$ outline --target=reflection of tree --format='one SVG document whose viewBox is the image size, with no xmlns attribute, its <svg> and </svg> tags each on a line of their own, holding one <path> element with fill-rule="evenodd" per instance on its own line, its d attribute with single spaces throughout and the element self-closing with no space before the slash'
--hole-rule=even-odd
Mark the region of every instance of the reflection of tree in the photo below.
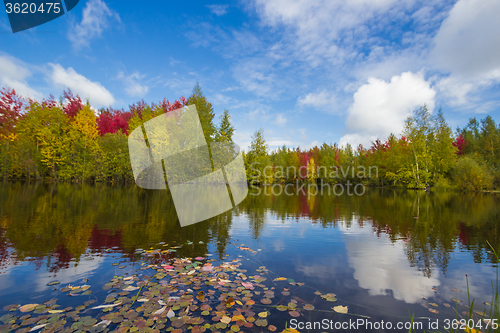
<svg viewBox="0 0 500 333">
<path fill-rule="evenodd" d="M 136 248 L 148 249 L 161 241 L 171 245 L 190 243 L 177 250 L 180 256 L 203 256 L 207 251 L 207 244 L 211 242 L 215 244 L 220 259 L 224 256 L 229 239 L 234 215 L 243 215 L 248 218 L 250 231 L 255 239 L 260 240 L 268 213 L 280 220 L 305 218 L 325 228 L 330 228 L 342 223 L 347 227 L 355 223 L 365 228 L 371 228 L 376 235 L 386 235 L 392 242 L 401 241 L 405 242 L 405 252 L 410 264 L 429 276 L 435 266 L 446 272 L 451 252 L 458 246 L 472 253 L 475 262 L 493 261 L 486 240 L 497 248 L 500 244 L 500 210 L 499 199 L 494 195 L 400 191 L 368 189 L 363 196 L 337 196 L 325 190 L 323 194 L 307 196 L 307 191 L 302 192 L 289 186 L 288 193 L 294 195 L 274 195 L 270 187 L 262 187 L 260 196 L 256 189 L 250 189 L 251 193 L 233 211 L 229 211 L 205 221 L 181 228 L 178 222 L 170 191 L 146 190 L 133 186 L 110 186 L 98 184 L 37 184 L 5 183 L 0 186 L 0 269 L 11 260 L 33 260 L 36 266 L 48 265 L 49 270 L 56 271 L 68 265 L 71 260 L 78 262 L 88 248 L 92 252 L 101 252 L 112 247 L 133 259 Z M 280 193 L 276 186 L 274 193 Z"/>
<path fill-rule="evenodd" d="M 102 252 L 110 248 L 128 254 L 132 259 L 136 248 L 147 248 L 160 242 L 171 244 L 185 244 L 188 239 L 192 244 L 184 246 L 178 250 L 180 256 L 203 256 L 207 251 L 206 244 L 211 240 L 218 241 L 218 253 L 225 253 L 231 222 L 231 213 L 183 228 L 179 225 L 173 203 L 169 192 L 145 190 L 132 186 L 114 186 L 81 184 L 77 185 L 65 183 L 57 184 L 38 184 L 4 183 L 0 191 L 0 267 L 13 257 L 23 260 L 34 260 L 36 266 L 40 267 L 45 257 L 50 271 L 57 271 L 68 266 L 71 260 L 78 262 L 88 248 L 92 252 Z M 13 248 L 14 254 L 9 254 L 9 248 Z"/>
<path fill-rule="evenodd" d="M 321 194 L 307 196 L 307 187 L 303 193 L 295 188 L 287 190 L 294 195 L 273 195 L 272 191 L 263 187 L 259 196 L 249 194 L 246 200 L 239 205 L 238 211 L 245 212 L 250 220 L 253 237 L 258 238 L 263 230 L 266 211 L 270 210 L 279 219 L 307 217 L 314 223 L 318 221 L 325 228 L 334 226 L 341 221 L 348 227 L 353 223 L 366 227 L 370 224 L 374 233 L 378 235 L 386 234 L 392 242 L 405 241 L 405 251 L 410 264 L 423 272 L 426 276 L 430 276 L 433 267 L 439 267 L 445 273 L 449 262 L 451 252 L 458 246 L 470 251 L 477 262 L 487 259 L 495 260 L 488 251 L 487 239 L 497 249 L 500 243 L 500 226 L 497 222 L 500 218 L 500 210 L 499 199 L 493 195 L 464 194 L 451 192 L 399 191 L 376 189 L 368 189 L 363 196 L 336 196 L 325 188 Z M 276 187 L 274 193 L 280 193 Z"/>
</svg>

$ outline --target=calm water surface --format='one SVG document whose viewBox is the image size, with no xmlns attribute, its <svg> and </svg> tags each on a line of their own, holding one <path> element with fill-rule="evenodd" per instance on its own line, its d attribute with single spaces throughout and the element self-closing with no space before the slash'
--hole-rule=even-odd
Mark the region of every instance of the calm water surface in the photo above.
<svg viewBox="0 0 500 333">
<path fill-rule="evenodd" d="M 113 276 L 135 275 L 143 259 L 138 250 L 181 245 L 175 256 L 192 258 L 209 254 L 216 264 L 238 258 L 249 274 L 264 265 L 269 271 L 266 283 L 278 293 L 287 287 L 300 308 L 305 303 L 314 304 L 315 311 L 302 311 L 296 322 L 331 320 L 341 322 L 369 317 L 369 321 L 409 322 L 410 312 L 426 325 L 430 321 L 460 318 L 467 302 L 466 273 L 469 279 L 470 294 L 476 301 L 476 309 L 490 311 L 485 302 L 491 302 L 491 282 L 495 277 L 495 261 L 486 241 L 497 248 L 500 244 L 500 200 L 497 194 L 468 194 L 368 189 L 363 196 L 308 195 L 303 193 L 292 195 L 273 195 L 269 188 L 251 192 L 245 200 L 233 210 L 217 217 L 183 228 L 179 226 L 171 198 L 166 191 L 146 191 L 133 186 L 3 183 L 0 187 L 0 317 L 10 312 L 1 309 L 10 304 L 42 303 L 55 297 L 61 307 L 76 306 L 92 298 L 101 305 L 110 291 L 101 289 Z M 60 289 L 68 285 L 82 285 L 85 278 L 91 287 L 92 295 L 70 297 Z M 292 317 L 271 307 L 268 322 L 282 331 Z M 316 295 L 316 291 L 336 294 L 337 302 L 331 303 Z M 334 314 L 331 308 L 337 305 L 348 306 L 349 315 Z M 241 331 L 269 331 L 255 327 Z M 359 329 L 368 332 L 399 331 Z M 61 281 L 59 285 L 47 286 L 53 280 Z M 303 282 L 304 286 L 298 287 L 288 283 Z M 279 277 L 286 277 L 288 281 L 272 281 Z M 281 295 L 272 300 L 274 306 L 280 300 Z M 452 299 L 462 300 L 458 306 Z"/>
</svg>

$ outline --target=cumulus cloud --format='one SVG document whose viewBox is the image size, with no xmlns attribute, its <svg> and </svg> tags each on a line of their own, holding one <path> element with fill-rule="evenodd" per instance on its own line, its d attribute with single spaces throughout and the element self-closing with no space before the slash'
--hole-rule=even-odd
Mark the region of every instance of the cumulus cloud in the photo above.
<svg viewBox="0 0 500 333">
<path fill-rule="evenodd" d="M 208 7 L 212 13 L 218 16 L 221 16 L 227 13 L 227 10 L 229 6 L 227 5 L 213 4 L 215 5 L 209 5 L 205 6 Z"/>
<path fill-rule="evenodd" d="M 411 113 L 415 109 L 425 103 L 432 112 L 435 104 L 434 100 L 436 92 L 425 79 L 422 73 L 405 72 L 398 76 L 392 77 L 389 83 L 372 77 L 368 79 L 368 83 L 360 87 L 354 95 L 354 101 L 348 110 L 348 115 L 346 121 L 346 126 L 348 133 L 340 141 L 344 143 L 348 142 L 354 145 L 361 143 L 366 145 L 375 138 L 385 139 L 390 133 L 399 134 L 402 132 L 405 120 Z"/>
<path fill-rule="evenodd" d="M 117 13 L 109 9 L 107 5 L 101 0 L 89 0 L 83 10 L 82 19 L 80 23 L 73 25 L 68 34 L 68 39 L 72 42 L 74 49 L 80 49 L 83 47 L 89 47 L 91 39 L 98 37 L 100 37 L 103 31 L 109 24 L 110 18 L 120 22 L 120 18 Z"/>
<path fill-rule="evenodd" d="M 335 108 L 334 107 L 336 100 L 334 94 L 324 90 L 317 93 L 310 93 L 302 97 L 299 97 L 297 103 L 301 106 L 311 106 L 317 109 L 323 110 L 327 112 L 334 112 Z"/>
<path fill-rule="evenodd" d="M 14 89 L 20 95 L 24 97 L 38 99 L 42 99 L 42 94 L 29 86 L 27 80 L 32 74 L 25 64 L 12 57 L 4 55 L 0 55 L 0 83 L 2 87 L 8 87 Z"/>
<path fill-rule="evenodd" d="M 140 75 L 139 71 L 127 76 L 123 72 L 119 72 L 117 78 L 124 81 L 123 82 L 125 86 L 125 90 L 130 96 L 135 97 L 143 97 L 149 91 L 149 87 L 146 85 L 140 84 L 139 81 L 144 78 L 144 75 Z"/>
<path fill-rule="evenodd" d="M 54 85 L 64 89 L 69 88 L 75 93 L 84 98 L 88 98 L 93 107 L 106 107 L 112 105 L 115 101 L 115 100 L 112 94 L 98 82 L 94 82 L 82 75 L 78 73 L 72 68 L 64 69 L 60 64 L 48 64 L 51 66 L 52 70 L 48 77 L 48 81 Z"/>
<path fill-rule="evenodd" d="M 449 76 L 441 79 L 437 86 L 444 95 L 449 98 L 452 105 L 461 105 L 469 103 L 469 95 L 476 90 L 500 82 L 500 34 L 496 33 L 500 28 L 500 20 L 498 20 L 498 12 L 500 12 L 500 2 L 495 0 L 459 0 L 451 10 L 448 17 L 444 20 L 434 39 L 435 46 L 432 55 L 440 70 L 449 74 Z"/>
</svg>

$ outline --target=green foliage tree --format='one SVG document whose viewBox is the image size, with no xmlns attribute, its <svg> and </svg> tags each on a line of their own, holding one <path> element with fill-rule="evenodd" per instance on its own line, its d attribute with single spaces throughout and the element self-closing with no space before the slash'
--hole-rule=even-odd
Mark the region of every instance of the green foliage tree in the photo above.
<svg viewBox="0 0 500 333">
<path fill-rule="evenodd" d="M 195 104 L 200 120 L 201 124 L 207 143 L 213 142 L 217 131 L 216 127 L 213 122 L 215 115 L 212 105 L 208 102 L 206 98 L 203 94 L 198 82 L 193 89 L 193 94 L 189 97 L 187 101 L 187 105 Z"/>
<path fill-rule="evenodd" d="M 233 140 L 234 127 L 231 123 L 231 117 L 228 110 L 225 110 L 223 114 L 220 117 L 220 123 L 215 132 L 214 141 L 219 142 L 227 142 L 234 143 Z"/>
<path fill-rule="evenodd" d="M 252 183 L 265 183 L 270 172 L 266 168 L 268 165 L 268 153 L 267 155 L 268 146 L 264 138 L 264 134 L 263 129 L 260 129 L 254 133 L 249 151 L 246 155 L 246 164 L 247 180 Z M 268 175 L 265 175 L 265 171 L 267 171 Z"/>
</svg>

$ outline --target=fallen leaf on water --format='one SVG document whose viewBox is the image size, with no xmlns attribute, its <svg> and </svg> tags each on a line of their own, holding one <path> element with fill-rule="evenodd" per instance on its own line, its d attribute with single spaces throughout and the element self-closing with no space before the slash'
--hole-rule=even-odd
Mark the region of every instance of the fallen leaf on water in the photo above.
<svg viewBox="0 0 500 333">
<path fill-rule="evenodd" d="M 291 311 L 289 312 L 290 316 L 295 317 L 299 317 L 300 315 L 301 314 L 297 311 Z"/>
<path fill-rule="evenodd" d="M 44 323 L 46 324 L 41 324 L 34 327 L 28 332 L 30 332 L 38 330 L 46 326 L 48 323 Z"/>
<path fill-rule="evenodd" d="M 280 277 L 273 280 L 274 281 L 284 281 L 288 279 L 284 277 Z"/>
<path fill-rule="evenodd" d="M 303 308 L 306 310 L 310 311 L 314 310 L 314 306 L 310 304 L 305 304 Z"/>
<path fill-rule="evenodd" d="M 65 312 L 62 310 L 49 310 L 48 313 L 53 314 Z"/>
<path fill-rule="evenodd" d="M 266 312 L 261 312 L 257 315 L 262 318 L 266 318 L 268 314 L 267 310 Z"/>
<path fill-rule="evenodd" d="M 27 304 L 22 306 L 18 309 L 22 312 L 27 312 L 31 311 L 36 308 L 39 304 Z"/>
<path fill-rule="evenodd" d="M 253 288 L 253 284 L 250 282 L 242 282 L 242 286 L 246 288 L 246 289 L 250 289 Z"/>
<path fill-rule="evenodd" d="M 91 309 L 95 309 L 110 308 L 120 305 L 122 303 L 115 303 L 117 304 L 102 305 L 91 308 Z"/>
<path fill-rule="evenodd" d="M 335 312 L 345 314 L 349 313 L 348 312 L 348 308 L 347 306 L 343 306 L 339 305 L 340 306 L 336 306 L 332 308 Z"/>
<path fill-rule="evenodd" d="M 220 320 L 222 323 L 229 324 L 231 322 L 231 318 L 227 316 L 223 316 Z"/>
<path fill-rule="evenodd" d="M 431 312 L 436 314 L 440 312 L 439 311 L 435 309 L 431 308 L 427 309 Z"/>
<path fill-rule="evenodd" d="M 430 303 L 428 304 L 434 307 L 438 307 L 438 304 L 434 303 Z"/>
<path fill-rule="evenodd" d="M 50 286 L 60 284 L 60 281 L 52 281 L 48 283 L 47 282 L 47 286 Z"/>
<path fill-rule="evenodd" d="M 452 291 L 456 292 L 461 293 L 461 290 L 453 288 Z"/>
</svg>

